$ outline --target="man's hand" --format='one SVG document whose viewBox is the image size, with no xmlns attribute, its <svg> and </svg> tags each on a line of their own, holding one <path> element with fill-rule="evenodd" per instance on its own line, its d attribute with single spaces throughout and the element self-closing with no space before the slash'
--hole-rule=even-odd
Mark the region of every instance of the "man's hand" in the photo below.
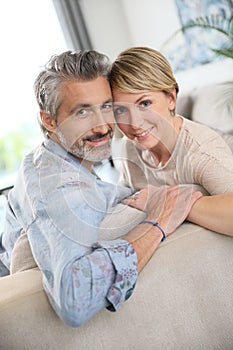
<svg viewBox="0 0 233 350">
<path fill-rule="evenodd" d="M 201 192 L 194 191 L 193 187 L 192 185 L 166 186 L 157 187 L 149 185 L 140 191 L 124 200 L 123 203 L 143 211 L 147 212 L 147 220 L 157 221 L 164 231 L 168 235 L 175 231 L 177 227 L 181 225 L 188 215 L 194 203 L 202 196 Z"/>
</svg>

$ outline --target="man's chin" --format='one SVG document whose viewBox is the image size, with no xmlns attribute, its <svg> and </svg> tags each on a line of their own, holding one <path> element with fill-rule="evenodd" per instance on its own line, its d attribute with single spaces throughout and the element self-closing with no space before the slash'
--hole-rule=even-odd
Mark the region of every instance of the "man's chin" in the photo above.
<svg viewBox="0 0 233 350">
<path fill-rule="evenodd" d="M 104 161 L 102 160 L 109 159 L 111 155 L 111 152 L 101 152 L 101 153 L 89 155 L 86 156 L 85 159 L 94 163 Z"/>
<path fill-rule="evenodd" d="M 111 157 L 111 148 L 110 144 L 106 145 L 102 145 L 94 147 L 91 149 L 84 149 L 82 154 L 78 152 L 72 151 L 71 152 L 73 155 L 84 160 L 86 160 L 94 163 L 102 161 Z"/>
</svg>

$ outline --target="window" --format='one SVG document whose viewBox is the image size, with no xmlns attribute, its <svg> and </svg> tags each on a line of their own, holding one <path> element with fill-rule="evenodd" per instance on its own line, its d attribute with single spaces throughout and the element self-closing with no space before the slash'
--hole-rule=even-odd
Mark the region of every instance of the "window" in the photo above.
<svg viewBox="0 0 233 350">
<path fill-rule="evenodd" d="M 12 184 L 22 158 L 29 151 L 43 138 L 37 120 L 37 114 L 38 110 L 35 99 L 33 89 L 34 80 L 41 69 L 51 56 L 68 49 L 58 20 L 52 0 L 41 0 L 37 1 L 25 0 L 0 1 L 0 17 L 1 51 L 0 61 L 1 67 L 1 117 L 0 140 L 0 188 L 7 186 Z"/>
</svg>

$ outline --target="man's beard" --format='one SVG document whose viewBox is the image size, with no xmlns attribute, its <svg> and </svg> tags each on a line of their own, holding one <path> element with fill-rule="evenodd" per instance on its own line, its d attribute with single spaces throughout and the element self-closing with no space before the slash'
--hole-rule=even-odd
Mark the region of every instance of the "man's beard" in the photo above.
<svg viewBox="0 0 233 350">
<path fill-rule="evenodd" d="M 95 163 L 93 162 L 98 162 L 107 159 L 111 156 L 111 144 L 113 131 L 110 128 L 107 133 L 103 135 L 104 134 L 97 133 L 92 135 L 92 136 L 84 138 L 80 140 L 75 141 L 74 143 L 70 145 L 63 133 L 59 130 L 57 130 L 57 135 L 58 139 L 63 147 L 67 150 L 66 151 L 77 157 Z M 109 141 L 99 146 L 92 146 L 86 143 L 87 140 L 97 140 L 106 136 L 109 135 Z"/>
</svg>

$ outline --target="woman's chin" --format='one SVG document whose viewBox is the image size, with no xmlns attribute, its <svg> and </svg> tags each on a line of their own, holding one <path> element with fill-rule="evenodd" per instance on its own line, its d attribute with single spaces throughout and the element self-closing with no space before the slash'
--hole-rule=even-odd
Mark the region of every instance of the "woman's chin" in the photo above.
<svg viewBox="0 0 233 350">
<path fill-rule="evenodd" d="M 150 150 L 157 146 L 158 142 L 158 140 L 156 139 L 152 140 L 146 140 L 142 141 L 134 140 L 138 148 L 142 149 L 143 150 L 147 149 Z"/>
</svg>

